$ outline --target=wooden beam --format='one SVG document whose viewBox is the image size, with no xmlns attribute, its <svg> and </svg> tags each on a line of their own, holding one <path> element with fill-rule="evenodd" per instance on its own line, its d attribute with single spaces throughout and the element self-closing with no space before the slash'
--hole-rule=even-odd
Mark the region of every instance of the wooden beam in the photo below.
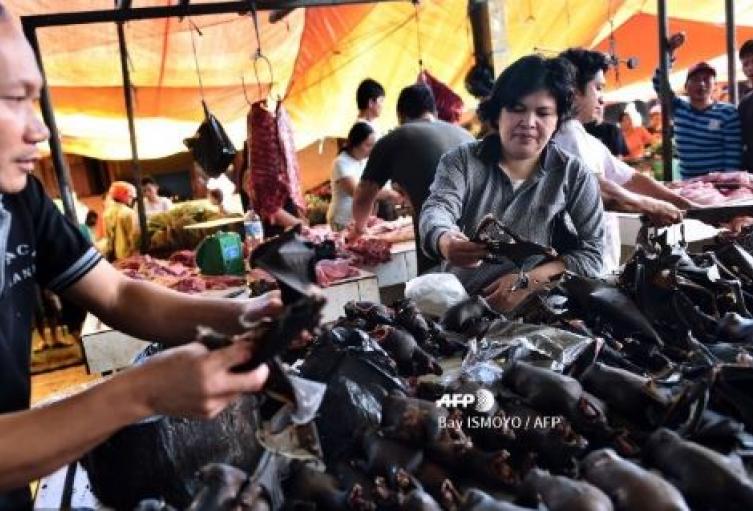
<svg viewBox="0 0 753 511">
<path fill-rule="evenodd" d="M 127 9 L 119 9 L 58 13 L 38 15 L 23 16 L 22 21 L 25 26 L 36 28 L 55 26 L 87 24 L 109 22 L 122 22 L 172 17 L 198 16 L 231 13 L 237 13 L 242 14 L 250 11 L 251 0 L 192 4 L 188 2 L 182 2 L 178 5 L 172 6 L 139 7 Z M 253 2 L 257 10 L 291 10 L 296 8 L 330 6 L 398 1 L 407 0 L 258 0 Z"/>
</svg>

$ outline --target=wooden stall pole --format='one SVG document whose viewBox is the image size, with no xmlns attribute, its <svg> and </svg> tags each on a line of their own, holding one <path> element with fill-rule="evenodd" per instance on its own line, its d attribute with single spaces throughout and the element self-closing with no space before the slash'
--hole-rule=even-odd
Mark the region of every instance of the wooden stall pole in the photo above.
<svg viewBox="0 0 753 511">
<path fill-rule="evenodd" d="M 136 199 L 138 216 L 140 231 L 140 251 L 145 254 L 149 248 L 149 239 L 143 192 L 141 184 L 142 176 L 138 154 L 135 127 L 133 105 L 133 92 L 128 65 L 128 55 L 123 22 L 117 22 L 119 49 L 125 101 L 129 132 L 132 160 L 132 173 L 135 183 L 137 194 Z"/>
<path fill-rule="evenodd" d="M 735 14 L 735 4 L 734 0 L 725 0 L 726 22 L 727 66 L 728 64 L 728 81 L 729 101 L 734 105 L 738 105 L 738 91 L 736 73 L 737 66 L 736 45 Z"/>
<path fill-rule="evenodd" d="M 658 11 L 659 55 L 660 68 L 663 79 L 661 83 L 661 93 L 660 97 L 662 112 L 662 141 L 663 179 L 668 182 L 673 180 L 672 163 L 672 123 L 671 100 L 669 80 L 668 20 L 666 0 L 658 0 Z"/>
<path fill-rule="evenodd" d="M 55 119 L 48 85 L 45 78 L 45 73 L 35 27 L 31 24 L 23 23 L 23 28 L 25 35 L 33 50 L 41 73 L 44 79 L 40 97 L 40 107 L 43 119 L 50 133 L 49 138 L 49 145 L 65 216 L 78 226 L 78 222 L 70 182 L 71 182 L 70 173 L 62 148 Z"/>
</svg>

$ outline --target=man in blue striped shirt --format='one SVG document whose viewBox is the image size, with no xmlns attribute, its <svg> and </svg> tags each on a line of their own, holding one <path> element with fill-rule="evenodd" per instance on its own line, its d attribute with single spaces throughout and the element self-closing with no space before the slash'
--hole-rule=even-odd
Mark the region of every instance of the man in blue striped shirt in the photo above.
<svg viewBox="0 0 753 511">
<path fill-rule="evenodd" d="M 708 63 L 700 62 L 688 69 L 685 87 L 689 101 L 676 97 L 670 90 L 673 112 L 674 136 L 680 161 L 682 179 L 687 179 L 703 175 L 713 171 L 725 171 L 740 170 L 741 164 L 742 146 L 740 128 L 740 119 L 736 108 L 730 104 L 714 100 L 713 94 L 716 83 L 716 72 Z M 670 55 L 685 42 L 684 33 L 672 35 L 669 42 Z M 661 82 L 665 79 L 658 68 L 653 76 L 653 84 L 657 94 L 661 94 Z"/>
</svg>

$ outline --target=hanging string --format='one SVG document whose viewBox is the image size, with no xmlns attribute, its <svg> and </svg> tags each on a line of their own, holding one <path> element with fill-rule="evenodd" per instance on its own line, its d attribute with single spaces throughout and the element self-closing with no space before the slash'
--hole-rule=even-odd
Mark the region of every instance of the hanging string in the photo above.
<svg viewBox="0 0 753 511">
<path fill-rule="evenodd" d="M 252 19 L 257 45 L 256 51 L 252 57 L 253 61 L 253 70 L 257 85 L 259 96 L 259 98 L 264 98 L 263 90 L 259 74 L 258 63 L 260 60 L 264 61 L 267 65 L 270 77 L 268 95 L 271 94 L 274 81 L 274 77 L 272 65 L 270 61 L 262 52 L 260 34 L 256 4 L 255 0 L 249 0 L 250 15 Z M 242 79 L 244 90 L 244 94 L 246 93 L 245 86 Z"/>
<path fill-rule="evenodd" d="M 254 30 L 257 42 L 257 48 L 254 57 L 262 57 L 261 43 L 260 38 L 260 32 L 258 24 L 258 20 L 256 4 L 254 0 L 249 0 L 250 10 L 250 15 L 252 19 L 254 27 Z"/>
<path fill-rule="evenodd" d="M 190 31 L 193 55 L 195 63 L 195 68 L 197 75 L 199 85 L 200 95 L 203 103 L 205 99 L 202 79 L 198 60 L 196 44 L 195 42 L 194 29 L 200 36 L 204 35 L 202 33 L 192 20 L 189 18 Z"/>
<path fill-rule="evenodd" d="M 260 60 L 264 61 L 267 65 L 270 77 L 269 88 L 268 94 L 271 94 L 272 88 L 274 81 L 273 69 L 271 63 L 267 57 L 260 54 L 254 57 L 253 64 L 253 68 L 259 94 L 260 98 L 264 96 L 260 78 L 259 76 L 258 63 Z"/>
<path fill-rule="evenodd" d="M 421 37 L 420 27 L 419 4 L 419 0 L 412 0 L 412 2 L 414 9 L 417 43 L 418 60 L 419 68 L 419 72 L 423 73 L 424 69 L 422 56 Z"/>
<path fill-rule="evenodd" d="M 242 73 L 241 74 L 240 78 L 241 80 L 242 88 L 244 97 L 246 102 L 249 106 L 252 106 L 252 102 L 250 100 L 248 96 L 247 90 L 244 77 Z"/>
<path fill-rule="evenodd" d="M 610 63 L 614 68 L 616 84 L 621 84 L 619 60 L 617 53 L 617 44 L 614 27 L 614 15 L 612 11 L 612 0 L 607 0 L 607 13 L 610 30 L 609 39 L 609 51 Z"/>
</svg>

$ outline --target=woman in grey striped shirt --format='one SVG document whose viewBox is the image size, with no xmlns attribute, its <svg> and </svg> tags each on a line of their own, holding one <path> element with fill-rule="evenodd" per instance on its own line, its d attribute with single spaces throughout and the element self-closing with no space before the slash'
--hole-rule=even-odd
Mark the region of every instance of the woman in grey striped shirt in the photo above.
<svg viewBox="0 0 753 511">
<path fill-rule="evenodd" d="M 569 116 L 573 97 L 574 71 L 569 63 L 559 58 L 548 59 L 538 56 L 527 56 L 516 61 L 499 76 L 489 98 L 480 104 L 479 115 L 496 130 L 483 140 L 464 145 L 445 154 L 440 161 L 428 200 L 424 204 L 420 219 L 420 230 L 423 250 L 432 257 L 441 257 L 443 270 L 456 274 L 470 294 L 482 294 L 497 310 L 510 310 L 535 288 L 568 270 L 582 275 L 597 276 L 601 273 L 602 255 L 603 209 L 597 181 L 581 160 L 563 151 L 550 141 L 557 128 Z M 490 212 L 520 237 L 557 249 L 558 259 L 534 267 L 527 272 L 527 287 L 520 289 L 518 269 L 511 263 L 495 264 L 481 261 L 487 256 L 484 246 L 468 241 L 481 219 Z"/>
</svg>

